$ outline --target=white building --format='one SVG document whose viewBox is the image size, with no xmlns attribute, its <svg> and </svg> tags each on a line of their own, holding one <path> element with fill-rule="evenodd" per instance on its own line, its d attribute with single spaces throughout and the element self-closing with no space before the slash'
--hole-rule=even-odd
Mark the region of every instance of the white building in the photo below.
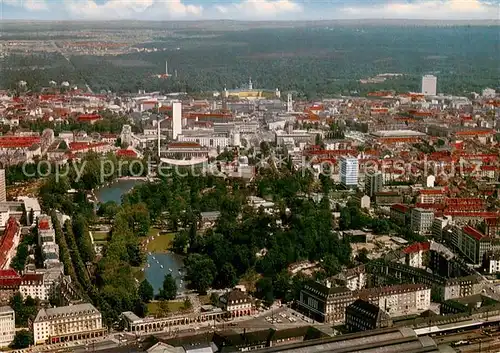
<svg viewBox="0 0 500 353">
<path fill-rule="evenodd" d="M 253 311 L 253 303 L 250 297 L 244 292 L 237 289 L 235 289 L 221 296 L 219 300 L 222 305 L 224 310 L 231 314 L 232 317 L 237 317 L 241 316 L 252 315 Z"/>
<path fill-rule="evenodd" d="M 496 94 L 496 93 L 495 89 L 487 88 L 485 88 L 482 92 L 482 97 L 485 98 L 495 98 Z"/>
<path fill-rule="evenodd" d="M 421 235 L 430 233 L 432 229 L 432 225 L 434 220 L 434 211 L 420 208 L 414 208 L 411 212 L 411 227 L 412 231 L 416 233 Z"/>
<path fill-rule="evenodd" d="M 422 94 L 431 96 L 435 96 L 437 93 L 437 77 L 432 75 L 426 75 L 422 77 Z"/>
<path fill-rule="evenodd" d="M 181 134 L 177 136 L 178 142 L 194 142 L 199 144 L 204 147 L 215 148 L 219 147 L 221 150 L 227 147 L 231 144 L 230 138 L 226 136 L 217 135 L 211 134 L 195 134 L 189 133 L 191 134 Z"/>
<path fill-rule="evenodd" d="M 357 187 L 358 183 L 358 158 L 341 157 L 340 160 L 340 181 L 343 186 L 347 188 L 353 188 Z"/>
<path fill-rule="evenodd" d="M 47 301 L 49 298 L 49 289 L 45 287 L 44 281 L 43 274 L 39 273 L 27 273 L 22 276 L 21 285 L 20 283 L 19 291 L 24 300 L 28 297 L 41 299 L 39 300 L 43 301 Z"/>
<path fill-rule="evenodd" d="M 172 122 L 173 140 L 177 139 L 178 135 L 182 134 L 182 103 L 180 102 L 173 102 L 172 109 Z"/>
<path fill-rule="evenodd" d="M 15 333 L 15 312 L 11 307 L 7 306 L 2 306 L 0 309 L 0 348 L 6 347 L 10 345 L 14 339 Z"/>
<path fill-rule="evenodd" d="M 91 304 L 86 303 L 82 304 L 53 308 L 43 309 L 39 311 L 33 323 L 33 331 L 35 344 L 52 343 L 82 339 L 85 339 L 104 336 L 106 329 L 102 327 L 102 320 L 101 313 Z"/>
<path fill-rule="evenodd" d="M 377 306 L 393 316 L 418 312 L 428 310 L 430 306 L 431 298 L 431 289 L 425 285 L 419 284 L 405 284 L 399 285 L 372 288 L 363 290 L 359 294 L 360 299 L 365 300 Z"/>
</svg>

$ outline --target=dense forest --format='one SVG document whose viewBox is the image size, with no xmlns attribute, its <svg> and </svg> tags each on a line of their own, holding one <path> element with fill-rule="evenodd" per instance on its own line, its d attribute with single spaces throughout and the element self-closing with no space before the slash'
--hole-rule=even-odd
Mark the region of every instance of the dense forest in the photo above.
<svg viewBox="0 0 500 353">
<path fill-rule="evenodd" d="M 361 94 L 378 89 L 394 89 L 398 91 L 419 91 L 422 74 L 432 73 L 438 76 L 438 91 L 461 94 L 473 91 L 479 92 L 486 87 L 497 87 L 499 74 L 498 57 L 500 46 L 497 27 L 461 26 L 437 27 L 383 27 L 371 26 L 358 28 L 337 26 L 333 27 L 254 29 L 242 31 L 204 31 L 202 36 L 187 36 L 159 37 L 135 47 L 159 48 L 157 52 L 141 52 L 116 56 L 72 56 L 69 63 L 61 54 L 37 54 L 21 60 L 8 56 L 2 66 L 6 68 L 0 78 L 0 86 L 13 88 L 19 80 L 26 80 L 30 88 L 36 90 L 48 85 L 49 80 L 68 81 L 81 87 L 87 82 L 94 91 L 109 90 L 116 92 L 136 92 L 140 89 L 149 90 L 197 92 L 241 87 L 251 75 L 255 87 L 273 89 L 277 87 L 284 91 L 295 91 L 309 98 L 320 96 L 357 93 Z M 360 84 L 358 80 L 382 73 L 400 73 L 405 75 L 379 84 Z M 177 77 L 160 80 L 150 75 L 163 73 L 166 58 L 171 72 L 177 71 Z M 38 61 L 39 69 L 32 69 Z"/>
</svg>

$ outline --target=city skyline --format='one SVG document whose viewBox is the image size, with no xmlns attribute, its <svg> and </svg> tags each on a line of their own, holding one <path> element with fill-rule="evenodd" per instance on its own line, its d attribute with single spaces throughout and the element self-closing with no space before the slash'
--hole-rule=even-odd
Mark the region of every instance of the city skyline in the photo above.
<svg viewBox="0 0 500 353">
<path fill-rule="evenodd" d="M 307 0 L 159 0 L 131 0 L 124 2 L 116 0 L 1 0 L 0 18 L 5 20 L 14 19 L 39 20 L 98 20 L 121 19 L 148 20 L 206 20 L 223 19 L 246 20 L 319 20 L 342 19 L 399 19 L 434 20 L 478 20 L 483 19 L 498 20 L 500 12 L 500 2 L 496 0 L 487 1 L 483 0 L 376 0 L 372 1 L 362 0 L 341 1 L 337 0 L 311 2 Z"/>
</svg>

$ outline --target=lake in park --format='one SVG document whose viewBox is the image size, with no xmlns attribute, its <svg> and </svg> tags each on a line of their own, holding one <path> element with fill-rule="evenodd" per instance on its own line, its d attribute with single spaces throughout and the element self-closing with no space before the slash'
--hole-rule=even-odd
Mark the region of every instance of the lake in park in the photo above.
<svg viewBox="0 0 500 353">
<path fill-rule="evenodd" d="M 181 257 L 171 252 L 166 253 L 152 253 L 147 255 L 147 262 L 144 269 L 145 277 L 151 284 L 153 286 L 155 294 L 158 294 L 163 285 L 164 276 L 168 273 L 171 273 L 176 280 L 178 288 L 178 292 L 185 291 L 185 282 L 182 282 L 183 261 Z M 114 201 L 120 205 L 122 195 L 128 192 L 134 187 L 145 182 L 142 180 L 120 180 L 101 188 L 100 188 L 94 192 L 99 202 L 104 203 L 110 201 Z"/>
<path fill-rule="evenodd" d="M 117 203 L 117 204 L 121 204 L 121 197 L 128 192 L 137 185 L 144 183 L 144 180 L 121 179 L 108 185 L 95 190 L 95 194 L 97 199 L 100 203 L 104 203 L 109 201 L 113 201 Z"/>
</svg>

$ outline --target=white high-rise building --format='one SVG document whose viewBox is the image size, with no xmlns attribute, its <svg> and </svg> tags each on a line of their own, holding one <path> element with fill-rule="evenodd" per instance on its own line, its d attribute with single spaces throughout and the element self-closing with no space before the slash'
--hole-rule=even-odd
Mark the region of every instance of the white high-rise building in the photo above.
<svg viewBox="0 0 500 353">
<path fill-rule="evenodd" d="M 11 307 L 7 306 L 2 306 L 0 309 L 0 348 L 6 347 L 10 345 L 14 339 L 15 333 L 15 312 Z"/>
<path fill-rule="evenodd" d="M 411 212 L 411 227 L 412 231 L 420 235 L 428 234 L 432 232 L 432 226 L 434 219 L 435 215 L 433 210 L 424 209 L 420 208 L 414 208 Z"/>
<path fill-rule="evenodd" d="M 357 187 L 358 183 L 358 159 L 356 158 L 342 157 L 340 160 L 340 180 L 341 184 L 348 188 L 353 188 Z"/>
<path fill-rule="evenodd" d="M 180 102 L 175 102 L 173 103 L 172 114 L 172 119 L 173 139 L 176 140 L 178 135 L 182 134 L 182 103 Z"/>
<path fill-rule="evenodd" d="M 422 94 L 426 95 L 435 96 L 437 93 L 437 77 L 432 75 L 426 75 L 422 77 Z"/>
<path fill-rule="evenodd" d="M 6 200 L 6 180 L 5 169 L 0 169 L 0 202 L 5 202 Z"/>
</svg>

